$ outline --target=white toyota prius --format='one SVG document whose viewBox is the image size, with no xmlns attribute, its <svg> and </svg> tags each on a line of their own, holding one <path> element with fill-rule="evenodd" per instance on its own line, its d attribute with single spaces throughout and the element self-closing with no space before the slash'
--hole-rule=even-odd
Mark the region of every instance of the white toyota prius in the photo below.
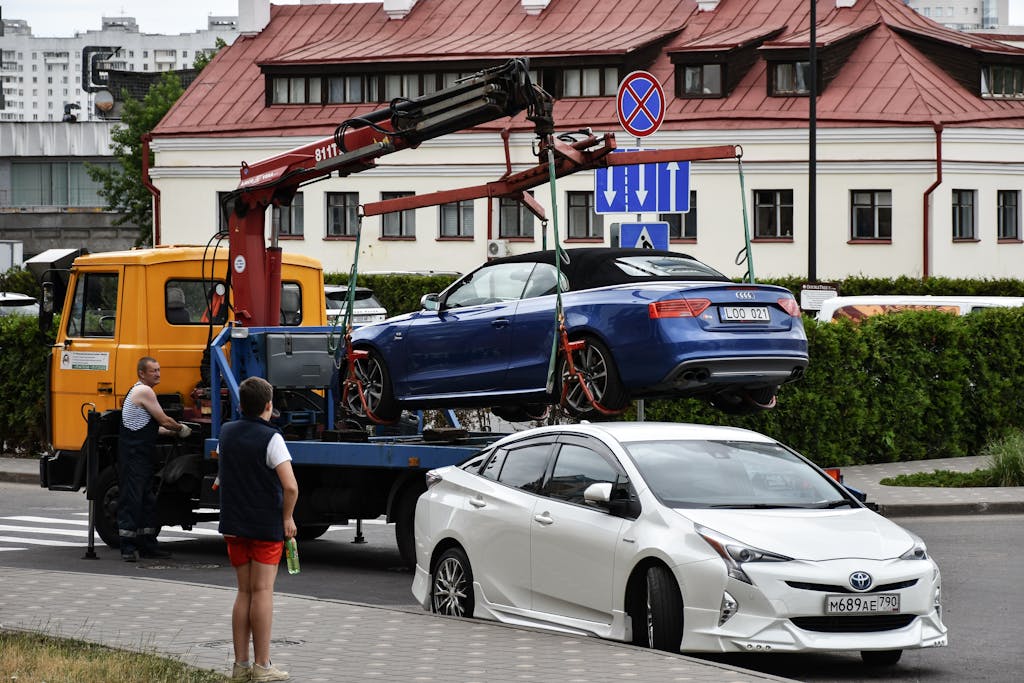
<svg viewBox="0 0 1024 683">
<path fill-rule="evenodd" d="M 864 506 L 855 495 L 795 451 L 759 433 L 735 428 L 682 424 L 621 422 L 542 427 L 507 436 L 459 466 L 442 467 L 427 473 L 428 490 L 418 500 L 415 522 L 417 564 L 412 592 L 424 608 L 435 612 L 598 636 L 669 651 L 714 652 L 859 651 L 867 664 L 896 664 L 904 649 L 946 646 L 948 628 L 942 623 L 940 573 L 921 539 Z"/>
</svg>

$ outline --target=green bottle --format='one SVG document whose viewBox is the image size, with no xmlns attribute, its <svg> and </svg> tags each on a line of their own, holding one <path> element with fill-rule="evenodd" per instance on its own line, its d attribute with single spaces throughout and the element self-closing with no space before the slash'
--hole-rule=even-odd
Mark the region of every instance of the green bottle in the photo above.
<svg viewBox="0 0 1024 683">
<path fill-rule="evenodd" d="M 287 566 L 289 574 L 297 574 L 300 572 L 300 568 L 296 541 L 294 537 L 287 539 L 285 546 Z"/>
</svg>

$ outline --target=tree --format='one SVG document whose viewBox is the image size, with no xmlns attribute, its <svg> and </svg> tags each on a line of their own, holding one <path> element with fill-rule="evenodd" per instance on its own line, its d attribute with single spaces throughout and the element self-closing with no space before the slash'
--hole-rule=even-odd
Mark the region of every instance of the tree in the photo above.
<svg viewBox="0 0 1024 683">
<path fill-rule="evenodd" d="M 220 49 L 228 45 L 222 38 L 217 37 L 215 41 L 215 46 L 213 50 L 205 50 L 197 51 L 193 63 L 193 68 L 197 71 L 201 71 L 210 62 Z"/>
<path fill-rule="evenodd" d="M 139 233 L 135 242 L 136 246 L 152 246 L 152 196 L 142 181 L 142 140 L 159 122 L 184 91 L 181 79 L 175 72 L 166 72 L 150 88 L 141 103 L 122 91 L 121 125 L 112 129 L 112 151 L 118 165 L 112 168 L 104 168 L 87 164 L 86 169 L 91 179 L 101 184 L 99 193 L 107 202 L 106 210 L 125 214 L 114 221 L 115 225 L 135 224 L 139 226 Z M 198 51 L 192 64 L 195 70 L 200 72 L 227 43 L 217 37 L 213 51 Z M 155 161 L 150 153 L 150 165 Z"/>
<path fill-rule="evenodd" d="M 114 225 L 136 224 L 139 228 L 136 246 L 152 245 L 152 196 L 142 182 L 142 138 L 155 127 L 183 92 L 181 80 L 177 73 L 167 72 L 151 87 L 141 102 L 130 97 L 126 90 L 122 92 L 123 106 L 121 116 L 122 125 L 115 126 L 111 133 L 113 155 L 117 163 L 111 169 L 87 165 L 87 172 L 92 179 L 102 185 L 98 192 L 107 202 L 106 209 L 125 214 L 114 221 Z M 149 162 L 153 164 L 153 157 L 151 153 Z"/>
</svg>

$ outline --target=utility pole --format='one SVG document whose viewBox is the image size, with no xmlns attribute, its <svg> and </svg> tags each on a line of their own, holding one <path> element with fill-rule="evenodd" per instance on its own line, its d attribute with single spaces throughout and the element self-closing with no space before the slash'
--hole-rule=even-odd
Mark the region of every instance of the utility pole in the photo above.
<svg viewBox="0 0 1024 683">
<path fill-rule="evenodd" d="M 817 81 L 816 17 L 816 0 L 810 0 L 810 20 L 809 73 L 810 84 L 809 93 L 809 155 L 808 178 L 808 281 L 812 283 L 817 282 L 816 267 L 816 246 L 817 242 L 816 207 L 816 101 L 818 88 Z"/>
</svg>

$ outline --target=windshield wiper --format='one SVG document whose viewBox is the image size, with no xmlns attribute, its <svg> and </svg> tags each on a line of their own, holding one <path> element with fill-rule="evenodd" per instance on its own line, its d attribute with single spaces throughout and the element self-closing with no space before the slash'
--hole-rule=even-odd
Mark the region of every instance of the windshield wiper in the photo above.
<svg viewBox="0 0 1024 683">
<path fill-rule="evenodd" d="M 844 499 L 832 501 L 824 505 L 824 509 L 833 509 L 845 506 L 854 507 L 859 507 L 857 504 L 850 500 Z"/>
<path fill-rule="evenodd" d="M 710 508 L 723 509 L 804 509 L 814 506 L 800 505 L 777 504 L 761 503 L 756 503 L 752 504 L 719 504 L 709 505 Z"/>
</svg>

